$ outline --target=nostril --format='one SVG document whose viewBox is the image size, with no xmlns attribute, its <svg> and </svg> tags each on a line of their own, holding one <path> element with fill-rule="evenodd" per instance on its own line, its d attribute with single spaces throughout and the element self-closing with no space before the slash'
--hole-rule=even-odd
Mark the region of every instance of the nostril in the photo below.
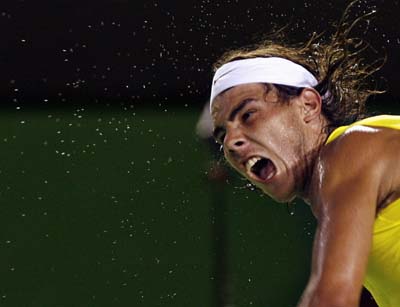
<svg viewBox="0 0 400 307">
<path fill-rule="evenodd" d="M 245 143 L 243 141 L 238 141 L 233 144 L 237 147 L 243 146 L 242 145 Z"/>
</svg>

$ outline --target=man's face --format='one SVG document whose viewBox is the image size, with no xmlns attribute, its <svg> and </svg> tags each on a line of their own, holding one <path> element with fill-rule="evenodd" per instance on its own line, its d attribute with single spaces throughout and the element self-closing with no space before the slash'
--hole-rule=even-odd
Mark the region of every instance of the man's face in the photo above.
<svg viewBox="0 0 400 307">
<path fill-rule="evenodd" d="M 223 145 L 225 158 L 236 170 L 274 199 L 283 202 L 293 199 L 304 175 L 304 127 L 302 120 L 300 104 L 296 102 L 299 98 L 294 98 L 287 102 L 280 101 L 276 88 L 257 83 L 236 86 L 222 93 L 215 98 L 212 111 L 214 127 L 214 138 Z"/>
</svg>

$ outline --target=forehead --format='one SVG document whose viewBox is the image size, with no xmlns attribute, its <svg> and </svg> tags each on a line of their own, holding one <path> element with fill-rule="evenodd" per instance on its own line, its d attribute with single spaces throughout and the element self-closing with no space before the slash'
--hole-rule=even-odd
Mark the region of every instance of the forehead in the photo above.
<svg viewBox="0 0 400 307">
<path fill-rule="evenodd" d="M 265 92 L 265 85 L 261 83 L 252 83 L 248 84 L 244 84 L 233 87 L 223 92 L 217 96 L 214 100 L 211 111 L 214 124 L 219 121 L 228 116 L 231 110 L 232 110 L 240 103 L 245 99 L 250 98 L 250 96 L 262 96 Z"/>
</svg>

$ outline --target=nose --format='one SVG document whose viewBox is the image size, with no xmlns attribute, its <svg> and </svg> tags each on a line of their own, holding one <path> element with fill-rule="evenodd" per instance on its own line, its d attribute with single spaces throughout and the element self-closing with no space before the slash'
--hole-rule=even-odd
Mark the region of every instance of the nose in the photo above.
<svg viewBox="0 0 400 307">
<path fill-rule="evenodd" d="M 226 133 L 224 140 L 224 147 L 227 153 L 232 154 L 230 155 L 240 154 L 241 151 L 245 149 L 245 148 L 248 143 L 246 139 L 239 129 L 232 129 Z"/>
</svg>

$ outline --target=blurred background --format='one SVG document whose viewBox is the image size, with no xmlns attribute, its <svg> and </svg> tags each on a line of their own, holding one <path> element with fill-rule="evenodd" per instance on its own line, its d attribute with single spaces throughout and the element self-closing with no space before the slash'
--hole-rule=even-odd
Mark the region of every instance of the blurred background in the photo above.
<svg viewBox="0 0 400 307">
<path fill-rule="evenodd" d="M 235 175 L 224 163 L 214 146 L 196 133 L 196 125 L 210 93 L 211 65 L 224 51 L 254 43 L 286 25 L 285 41 L 304 42 L 315 32 L 331 33 L 333 24 L 339 19 L 348 1 L 240 0 L 214 1 L 148 1 L 108 0 L 86 1 L 40 1 L 14 0 L 0 4 L 0 278 L 0 306 L 196 306 L 200 307 L 245 306 L 295 306 L 307 280 L 315 221 L 306 205 L 299 201 L 289 205 L 275 204 Z M 387 63 L 376 76 L 376 87 L 387 89 L 385 94 L 370 98 L 370 111 L 382 113 L 399 113 L 400 82 L 400 53 L 399 1 L 359 1 L 352 11 L 355 17 L 376 9 L 377 15 L 354 29 L 354 35 L 365 38 L 375 49 L 366 60 L 371 62 L 386 55 Z M 373 306 L 367 295 L 362 306 Z"/>
</svg>

